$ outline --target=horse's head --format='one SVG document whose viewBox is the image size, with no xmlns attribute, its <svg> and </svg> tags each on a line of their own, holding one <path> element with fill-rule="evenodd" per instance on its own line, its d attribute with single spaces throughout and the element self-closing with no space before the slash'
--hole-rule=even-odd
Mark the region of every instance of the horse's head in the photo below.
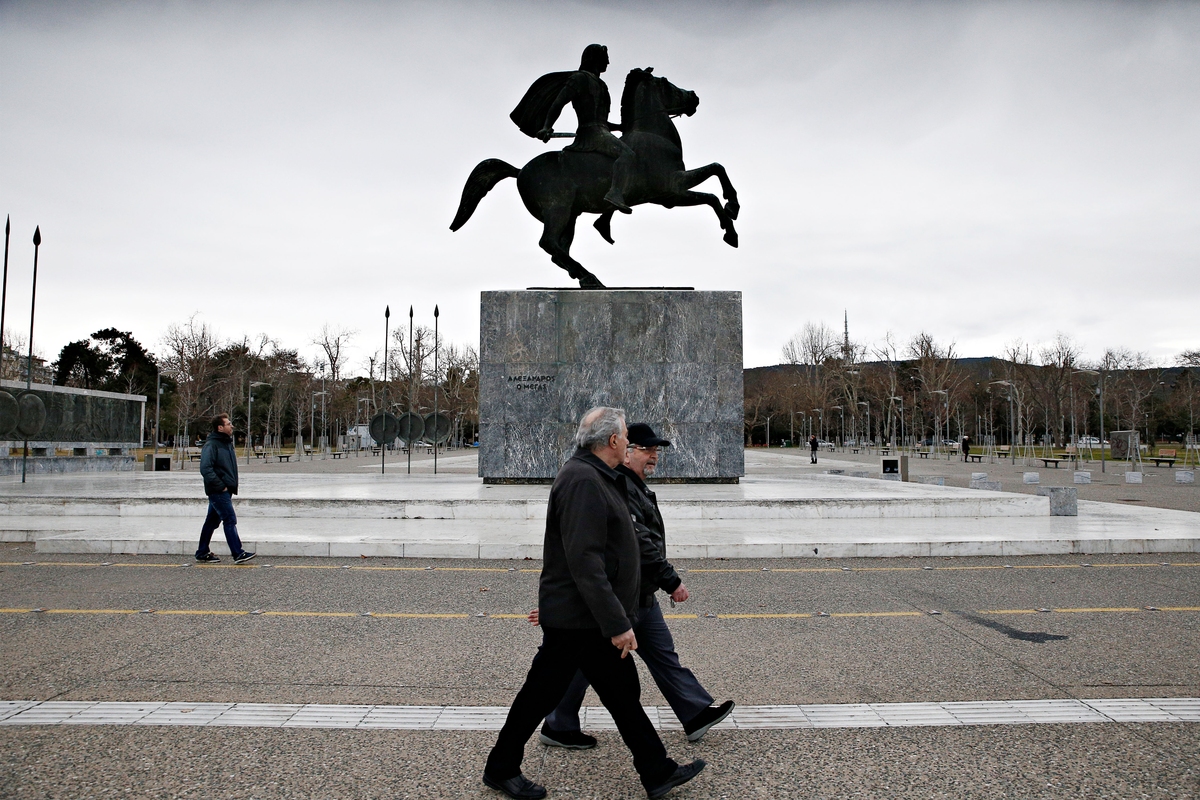
<svg viewBox="0 0 1200 800">
<path fill-rule="evenodd" d="M 664 77 L 653 76 L 653 67 L 643 69 L 634 68 L 627 76 L 621 103 L 622 125 L 626 131 L 634 127 L 645 127 L 650 118 L 661 115 L 665 117 L 694 114 L 698 108 L 699 98 L 695 92 L 677 87 Z"/>
</svg>

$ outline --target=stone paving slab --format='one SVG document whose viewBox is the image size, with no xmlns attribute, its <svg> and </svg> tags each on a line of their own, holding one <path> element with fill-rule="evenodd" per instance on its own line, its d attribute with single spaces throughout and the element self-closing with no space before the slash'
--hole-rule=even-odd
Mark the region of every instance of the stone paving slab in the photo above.
<svg viewBox="0 0 1200 800">
<path fill-rule="evenodd" d="M 165 725 L 359 729 L 496 731 L 502 727 L 509 709 L 503 706 L 389 706 L 310 704 L 299 705 L 265 704 L 12 701 L 0 705 L 0 713 L 9 713 L 0 725 Z M 1116 699 L 953 702 L 739 706 L 716 729 L 765 730 L 1027 724 L 1200 722 L 1200 698 L 1122 698 Z M 585 706 L 581 719 L 583 729 L 596 731 L 616 730 L 612 718 L 603 707 Z M 657 730 L 677 730 L 681 728 L 669 707 L 649 706 L 644 709 Z"/>
</svg>

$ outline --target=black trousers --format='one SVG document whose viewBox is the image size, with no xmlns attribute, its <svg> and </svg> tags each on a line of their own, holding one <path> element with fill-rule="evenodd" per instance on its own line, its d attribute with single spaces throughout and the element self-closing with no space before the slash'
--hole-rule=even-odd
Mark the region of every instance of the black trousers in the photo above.
<svg viewBox="0 0 1200 800">
<path fill-rule="evenodd" d="M 574 630 L 543 627 L 543 642 L 534 658 L 524 685 L 514 700 L 506 721 L 487 760 L 486 771 L 493 778 L 504 780 L 518 775 L 526 743 L 544 719 L 561 701 L 577 670 L 582 671 L 611 715 L 626 745 L 633 755 L 634 765 L 644 786 L 657 786 L 673 773 L 678 764 L 666 756 L 665 747 L 641 705 L 639 679 L 631 655 L 620 659 L 620 651 L 597 629 Z"/>
</svg>

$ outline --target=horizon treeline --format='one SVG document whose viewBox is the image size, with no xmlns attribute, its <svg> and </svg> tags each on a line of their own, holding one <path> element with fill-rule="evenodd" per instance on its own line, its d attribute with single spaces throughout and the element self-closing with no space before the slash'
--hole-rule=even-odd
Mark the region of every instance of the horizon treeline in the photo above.
<svg viewBox="0 0 1200 800">
<path fill-rule="evenodd" d="M 780 365 L 745 370 L 745 444 L 799 442 L 814 433 L 822 440 L 921 443 L 959 442 L 966 435 L 975 446 L 990 440 L 996 444 L 1068 444 L 1072 437 L 1099 436 L 1100 404 L 1103 398 L 1103 431 L 1138 430 L 1144 442 L 1181 441 L 1195 432 L 1195 412 L 1200 405 L 1200 350 L 1182 351 L 1170 365 L 1156 364 L 1144 354 L 1121 348 L 1108 349 L 1097 362 L 1083 359 L 1079 345 L 1064 333 L 1039 346 L 1014 339 L 995 357 L 961 359 L 952 343 L 942 343 L 923 331 L 902 344 L 892 333 L 872 345 L 840 337 L 824 323 L 808 323 L 783 345 Z"/>
<path fill-rule="evenodd" d="M 63 347 L 56 359 L 47 365 L 35 358 L 34 380 L 65 386 L 146 396 L 147 437 L 155 436 L 155 384 L 161 385 L 161 425 L 157 441 L 189 442 L 208 433 L 210 418 L 219 412 L 231 414 L 240 443 L 248 430 L 258 444 L 267 438 L 278 447 L 300 436 L 310 443 L 325 435 L 332 441 L 385 408 L 395 413 L 413 410 L 425 415 L 433 410 L 435 385 L 439 410 L 453 421 L 452 441 L 472 441 L 478 429 L 478 355 L 475 349 L 438 338 L 435 360 L 433 329 L 424 325 L 414 329 L 410 348 L 408 329 L 392 331 L 385 365 L 382 351 L 373 352 L 360 364 L 349 364 L 348 348 L 357 331 L 325 325 L 309 343 L 317 347 L 319 355 L 309 359 L 265 334 L 225 340 L 195 314 L 185 322 L 169 325 L 153 353 L 128 332 L 109 327 Z M 28 361 L 17 357 L 17 343 L 5 342 L 0 377 L 25 380 Z M 249 405 L 254 418 L 246 420 Z"/>
</svg>

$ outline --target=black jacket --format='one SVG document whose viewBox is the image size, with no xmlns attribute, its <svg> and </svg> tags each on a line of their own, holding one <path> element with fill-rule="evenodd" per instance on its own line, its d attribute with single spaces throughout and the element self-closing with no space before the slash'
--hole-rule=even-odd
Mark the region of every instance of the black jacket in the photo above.
<svg viewBox="0 0 1200 800">
<path fill-rule="evenodd" d="M 213 432 L 208 435 L 201 453 L 200 470 L 204 483 L 206 496 L 219 495 L 227 489 L 234 496 L 238 491 L 238 476 L 237 461 L 232 436 L 218 432 Z"/>
<path fill-rule="evenodd" d="M 640 606 L 645 609 L 653 604 L 655 591 L 659 589 L 671 593 L 683 582 L 666 557 L 665 526 L 657 504 L 655 493 L 629 468 L 621 465 L 616 470 L 626 477 L 626 489 L 628 505 L 639 540 L 641 556 L 641 591 Z"/>
<path fill-rule="evenodd" d="M 598 628 L 605 637 L 612 637 L 630 630 L 636 620 L 640 585 L 640 559 L 638 539 L 626 500 L 625 477 L 609 467 L 590 451 L 578 449 L 559 471 L 551 490 L 548 507 L 538 605 L 541 624 L 553 628 L 581 629 Z"/>
</svg>

